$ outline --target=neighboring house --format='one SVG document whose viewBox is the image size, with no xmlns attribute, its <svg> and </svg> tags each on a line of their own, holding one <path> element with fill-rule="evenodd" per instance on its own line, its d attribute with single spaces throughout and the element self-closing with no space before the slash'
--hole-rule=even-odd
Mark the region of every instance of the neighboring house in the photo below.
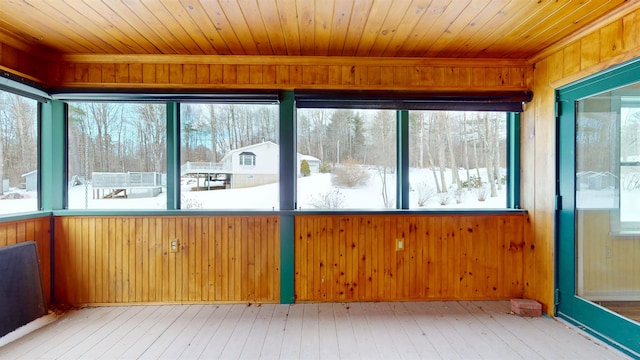
<svg viewBox="0 0 640 360">
<path fill-rule="evenodd" d="M 279 145 L 270 141 L 266 141 L 261 143 L 251 145 L 230 151 L 222 158 L 223 168 L 231 172 L 231 188 L 238 188 L 249 187 L 278 182 L 279 178 L 278 174 L 279 170 Z"/>
<path fill-rule="evenodd" d="M 238 188 L 256 186 L 265 184 L 274 183 L 279 181 L 279 145 L 269 141 L 259 143 L 229 151 L 221 160 L 223 168 L 231 173 L 231 188 Z M 315 157 L 297 153 L 298 173 L 300 177 L 300 165 L 303 159 L 308 161 L 310 167 L 311 173 L 318 173 L 321 161 Z"/>
<path fill-rule="evenodd" d="M 37 176 L 38 172 L 39 171 L 35 170 L 28 173 L 22 175 L 23 178 L 25 178 L 25 187 L 26 191 L 37 191 L 38 184 L 38 180 Z"/>
<path fill-rule="evenodd" d="M 315 157 L 309 155 L 305 155 L 298 153 L 297 154 L 297 159 L 298 167 L 297 165 L 298 176 L 301 176 L 300 170 L 301 168 L 301 161 L 306 160 L 309 165 L 310 171 L 312 174 L 315 173 L 319 173 L 320 171 L 321 160 Z"/>
</svg>

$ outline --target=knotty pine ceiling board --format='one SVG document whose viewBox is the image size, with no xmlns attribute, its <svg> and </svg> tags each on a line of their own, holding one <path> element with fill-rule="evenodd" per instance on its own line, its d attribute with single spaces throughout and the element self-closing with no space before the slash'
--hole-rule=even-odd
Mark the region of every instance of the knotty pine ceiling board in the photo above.
<svg viewBox="0 0 640 360">
<path fill-rule="evenodd" d="M 23 48 L 29 48 L 55 55 L 93 54 L 102 55 L 246 55 L 398 57 L 457 58 L 499 58 L 526 59 L 583 28 L 610 12 L 638 5 L 626 0 L 342 0 L 0 0 L 0 36 L 9 37 L 24 44 Z"/>
</svg>

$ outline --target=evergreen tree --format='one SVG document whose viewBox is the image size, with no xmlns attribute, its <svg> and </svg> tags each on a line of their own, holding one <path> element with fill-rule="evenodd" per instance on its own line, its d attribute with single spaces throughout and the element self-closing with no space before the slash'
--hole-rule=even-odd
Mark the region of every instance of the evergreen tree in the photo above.
<svg viewBox="0 0 640 360">
<path fill-rule="evenodd" d="M 306 161 L 308 160 L 302 160 L 300 166 L 300 173 L 304 176 L 310 176 L 311 173 L 309 163 Z"/>
</svg>

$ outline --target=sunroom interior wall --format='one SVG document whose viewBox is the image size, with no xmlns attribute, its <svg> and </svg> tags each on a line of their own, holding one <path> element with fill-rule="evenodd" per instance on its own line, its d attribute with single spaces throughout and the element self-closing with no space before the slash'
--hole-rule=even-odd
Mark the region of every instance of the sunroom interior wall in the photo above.
<svg viewBox="0 0 640 360">
<path fill-rule="evenodd" d="M 554 295 L 554 271 L 555 253 L 554 249 L 555 175 L 556 138 L 555 121 L 555 89 L 640 56 L 640 9 L 620 14 L 602 21 L 539 54 L 530 60 L 535 69 L 533 75 L 533 99 L 531 103 L 526 104 L 521 121 L 521 173 L 521 195 L 522 207 L 529 210 L 532 224 L 532 235 L 525 258 L 525 296 L 541 301 L 546 312 L 553 313 Z"/>
</svg>

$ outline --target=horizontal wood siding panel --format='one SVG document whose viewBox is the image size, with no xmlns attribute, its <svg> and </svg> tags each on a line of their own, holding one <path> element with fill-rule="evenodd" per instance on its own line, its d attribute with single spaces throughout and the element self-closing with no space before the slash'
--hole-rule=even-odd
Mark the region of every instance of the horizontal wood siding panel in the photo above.
<svg viewBox="0 0 640 360">
<path fill-rule="evenodd" d="M 51 229 L 49 217 L 14 221 L 0 222 L 0 247 L 4 247 L 10 245 L 30 241 L 35 241 L 37 245 L 41 272 L 44 289 L 47 301 L 51 302 L 51 273 L 50 269 L 51 265 L 50 231 Z"/>
<path fill-rule="evenodd" d="M 66 88 L 96 88 L 205 89 L 217 88 L 223 89 L 357 89 L 416 90 L 420 89 L 461 90 L 527 90 L 526 75 L 529 70 L 524 62 L 492 63 L 488 61 L 476 61 L 472 63 L 461 61 L 457 63 L 453 60 L 423 65 L 419 58 L 412 62 L 405 59 L 395 62 L 386 58 L 384 68 L 369 59 L 344 59 L 346 65 L 336 66 L 331 61 L 324 63 L 316 59 L 305 59 L 287 60 L 255 57 L 239 59 L 239 63 L 213 62 L 208 58 L 176 58 L 175 62 L 184 61 L 186 63 L 173 63 L 170 56 L 165 57 L 169 63 L 170 75 L 168 80 L 156 74 L 165 72 L 167 64 L 156 56 L 146 61 L 127 63 L 92 60 L 85 64 L 80 57 L 77 61 L 59 61 L 50 63 L 48 82 L 51 86 Z M 110 72 L 114 66 L 118 70 L 116 79 L 87 75 L 86 69 L 96 73 Z M 156 76 L 151 76 L 155 67 Z"/>
<path fill-rule="evenodd" d="M 444 299 L 469 300 L 506 299 L 523 296 L 523 282 L 526 215 L 479 215 L 361 215 L 295 216 L 295 293 L 297 301 L 378 301 Z M 396 251 L 396 238 L 404 238 L 404 250 Z"/>
<path fill-rule="evenodd" d="M 56 298 L 59 302 L 73 304 L 126 303 L 187 303 L 210 302 L 276 302 L 279 298 L 279 221 L 277 216 L 252 217 L 248 216 L 198 217 L 178 216 L 150 217 L 118 216 L 108 217 L 76 216 L 55 218 L 56 274 Z M 179 240 L 179 252 L 170 252 L 171 240 Z"/>
<path fill-rule="evenodd" d="M 42 66 L 44 60 L 37 56 L 27 51 L 20 49 L 5 42 L 0 37 L 0 71 L 4 70 L 27 80 L 45 83 L 47 82 L 47 71 L 46 66 Z"/>
</svg>

